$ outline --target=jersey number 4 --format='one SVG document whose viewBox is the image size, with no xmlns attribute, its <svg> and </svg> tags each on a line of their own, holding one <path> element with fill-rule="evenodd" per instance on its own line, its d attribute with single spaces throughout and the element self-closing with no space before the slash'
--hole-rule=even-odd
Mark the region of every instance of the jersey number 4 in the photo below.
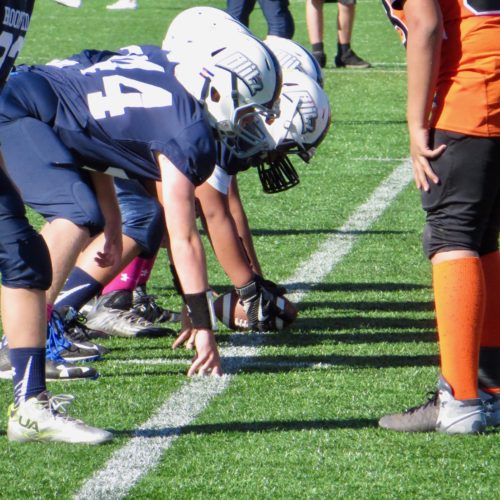
<svg viewBox="0 0 500 500">
<path fill-rule="evenodd" d="M 172 106 L 172 97 L 171 93 L 164 89 L 153 85 L 118 75 L 112 76 L 107 76 L 103 78 L 103 92 L 96 92 L 88 94 L 88 103 L 89 109 L 92 115 L 96 120 L 103 119 L 107 116 L 113 117 L 125 114 L 125 108 L 154 108 Z"/>
</svg>

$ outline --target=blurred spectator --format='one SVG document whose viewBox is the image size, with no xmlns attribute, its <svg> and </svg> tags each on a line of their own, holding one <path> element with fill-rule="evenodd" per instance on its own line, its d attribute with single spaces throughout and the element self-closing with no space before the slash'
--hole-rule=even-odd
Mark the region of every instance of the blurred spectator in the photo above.
<svg viewBox="0 0 500 500">
<path fill-rule="evenodd" d="M 335 58 L 335 63 L 336 67 L 358 68 L 368 68 L 372 66 L 369 63 L 358 56 L 351 48 L 351 39 L 355 15 L 356 0 L 338 0 L 337 25 L 337 54 Z M 324 0 L 310 0 L 306 0 L 306 20 L 309 38 L 312 48 L 312 53 L 322 68 L 326 66 L 327 57 L 324 50 L 323 35 L 324 22 L 323 19 L 323 8 Z M 334 3 L 335 0 L 325 0 L 328 3 Z"/>
<path fill-rule="evenodd" d="M 293 38 L 295 28 L 293 18 L 289 8 L 289 0 L 258 0 L 268 25 L 268 36 L 275 36 L 289 39 Z M 247 27 L 249 26 L 249 17 L 255 6 L 256 0 L 227 0 L 227 12 Z"/>
</svg>

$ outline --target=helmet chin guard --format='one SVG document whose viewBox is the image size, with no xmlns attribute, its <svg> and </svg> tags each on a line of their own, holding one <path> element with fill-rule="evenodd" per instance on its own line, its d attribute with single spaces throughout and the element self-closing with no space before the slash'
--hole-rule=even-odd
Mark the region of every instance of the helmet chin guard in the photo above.
<svg viewBox="0 0 500 500">
<path fill-rule="evenodd" d="M 268 194 L 272 194 L 285 191 L 295 186 L 300 182 L 298 174 L 291 162 L 287 156 L 283 156 L 276 160 L 260 163 L 257 167 L 258 173 L 264 192 Z"/>
</svg>

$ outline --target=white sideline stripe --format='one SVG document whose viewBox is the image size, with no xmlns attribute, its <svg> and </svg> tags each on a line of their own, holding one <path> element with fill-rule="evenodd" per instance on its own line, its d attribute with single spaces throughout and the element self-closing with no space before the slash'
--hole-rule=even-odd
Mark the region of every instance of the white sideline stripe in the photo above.
<svg viewBox="0 0 500 500">
<path fill-rule="evenodd" d="M 250 360 L 246 364 L 247 367 L 256 368 L 299 368 L 326 369 L 336 366 L 334 363 L 322 362 L 313 363 L 315 362 L 283 361 Z M 155 358 L 148 359 L 115 360 L 108 364 L 113 365 L 135 365 L 148 366 L 171 365 L 190 365 L 191 360 L 184 358 L 171 359 Z"/>
<path fill-rule="evenodd" d="M 182 428 L 195 419 L 207 406 L 212 398 L 222 393 L 228 386 L 233 376 L 229 374 L 222 377 L 195 377 L 182 385 L 180 389 L 170 396 L 148 421 L 135 431 L 135 436 L 121 448 L 115 451 L 104 467 L 83 484 L 79 492 L 74 496 L 78 499 L 122 499 L 141 477 L 157 466 L 163 454 L 180 435 Z M 409 161 L 405 161 L 394 170 L 375 190 L 367 201 L 357 209 L 339 231 L 321 244 L 319 248 L 296 272 L 284 285 L 290 290 L 295 290 L 287 296 L 293 302 L 299 303 L 308 291 L 325 278 L 332 270 L 351 250 L 355 242 L 360 236 L 360 232 L 367 230 L 411 180 L 411 169 Z M 233 346 L 220 349 L 225 371 L 231 373 L 244 366 L 260 351 L 260 347 L 265 341 L 266 334 L 234 334 L 231 338 Z"/>
</svg>

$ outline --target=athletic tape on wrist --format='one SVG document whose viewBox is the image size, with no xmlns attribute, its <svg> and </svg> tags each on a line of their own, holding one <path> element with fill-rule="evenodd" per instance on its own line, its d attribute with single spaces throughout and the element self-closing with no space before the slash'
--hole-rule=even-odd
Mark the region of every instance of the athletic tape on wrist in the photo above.
<svg viewBox="0 0 500 500">
<path fill-rule="evenodd" d="M 212 290 L 206 290 L 208 291 L 192 294 L 184 294 L 184 299 L 193 328 L 198 329 L 209 329 L 214 331 L 217 330 L 217 320 L 213 304 L 213 294 Z"/>
</svg>

